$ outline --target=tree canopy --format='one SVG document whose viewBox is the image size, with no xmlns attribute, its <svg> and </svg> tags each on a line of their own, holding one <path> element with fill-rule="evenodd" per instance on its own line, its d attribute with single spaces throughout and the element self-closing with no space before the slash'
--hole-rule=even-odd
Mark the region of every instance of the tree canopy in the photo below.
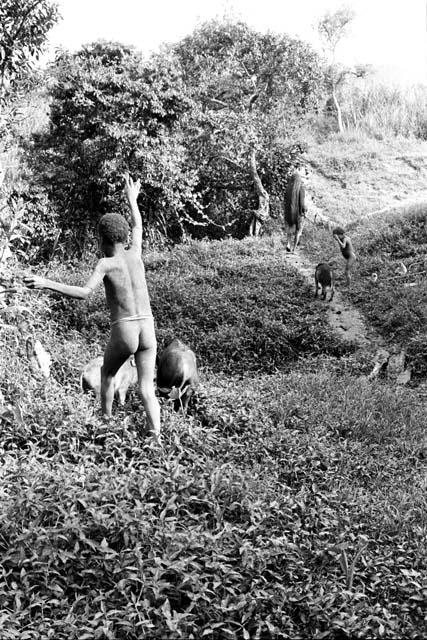
<svg viewBox="0 0 427 640">
<path fill-rule="evenodd" d="M 81 237 L 94 227 L 100 215 L 109 211 L 120 210 L 122 204 L 121 191 L 123 171 L 129 170 L 141 178 L 142 184 L 140 203 L 146 230 L 155 227 L 166 234 L 180 223 L 182 210 L 198 206 L 192 191 L 193 175 L 184 165 L 185 151 L 177 124 L 191 105 L 180 77 L 179 69 L 167 57 L 154 58 L 144 63 L 140 54 L 132 48 L 117 43 L 100 42 L 87 46 L 75 54 L 61 53 L 50 70 L 50 93 L 52 97 L 49 131 L 37 139 L 35 161 L 44 164 L 43 172 L 46 183 L 51 185 L 53 197 L 62 203 L 64 209 L 63 222 L 65 228 L 72 226 Z"/>
<path fill-rule="evenodd" d="M 259 172 L 269 188 L 278 192 L 282 190 L 288 167 L 300 149 L 295 139 L 294 134 L 305 115 L 316 103 L 321 86 L 322 74 L 317 54 L 308 45 L 287 36 L 268 33 L 262 34 L 241 23 L 214 20 L 203 25 L 172 48 L 182 64 L 185 82 L 197 106 L 197 126 L 200 134 L 190 137 L 190 157 L 197 166 L 205 206 L 214 217 L 219 210 L 221 220 L 228 222 L 234 217 L 240 217 L 243 225 L 248 223 L 248 210 L 257 205 L 253 196 L 264 197 L 259 188 Z"/>
<path fill-rule="evenodd" d="M 121 174 L 125 169 L 141 178 L 142 187 L 139 201 L 148 237 L 154 231 L 173 238 L 180 238 L 185 233 L 222 236 L 226 233 L 244 234 L 253 211 L 268 210 L 269 193 L 281 194 L 289 167 L 301 149 L 295 134 L 304 117 L 316 103 L 322 76 L 318 57 L 308 45 L 284 35 L 260 34 L 242 23 L 211 21 L 180 42 L 145 60 L 135 49 L 118 43 L 100 42 L 84 47 L 77 53 L 60 52 L 49 72 L 48 85 L 51 98 L 49 131 L 38 137 L 32 151 L 33 160 L 53 198 L 62 205 L 62 227 L 83 239 L 104 212 L 121 209 Z"/>
<path fill-rule="evenodd" d="M 2 97 L 7 87 L 27 71 L 33 58 L 37 58 L 42 51 L 49 31 L 59 18 L 58 8 L 56 3 L 49 0 L 2 0 L 0 4 L 0 97 Z"/>
<path fill-rule="evenodd" d="M 336 113 L 338 128 L 342 134 L 344 128 L 341 105 L 341 98 L 340 94 L 347 77 L 351 74 L 359 78 L 364 77 L 370 72 L 370 65 L 357 65 L 353 68 L 345 66 L 336 62 L 336 50 L 341 40 L 347 36 L 351 25 L 356 15 L 352 8 L 345 5 L 334 11 L 329 10 L 324 14 L 318 22 L 317 27 L 323 46 L 328 58 L 328 63 L 325 68 L 325 81 Z"/>
</svg>

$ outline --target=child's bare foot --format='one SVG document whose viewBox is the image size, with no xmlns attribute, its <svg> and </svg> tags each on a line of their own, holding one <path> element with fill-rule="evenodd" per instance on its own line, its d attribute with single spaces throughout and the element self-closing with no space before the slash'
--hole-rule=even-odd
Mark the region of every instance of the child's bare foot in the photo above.
<svg viewBox="0 0 427 640">
<path fill-rule="evenodd" d="M 149 444 L 152 445 L 162 447 L 162 443 L 161 434 L 153 431 L 147 431 L 148 441 Z"/>
</svg>

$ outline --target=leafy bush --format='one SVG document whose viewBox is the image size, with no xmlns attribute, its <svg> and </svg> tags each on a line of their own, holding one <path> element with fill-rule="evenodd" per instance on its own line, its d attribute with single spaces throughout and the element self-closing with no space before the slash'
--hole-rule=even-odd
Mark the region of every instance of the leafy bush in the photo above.
<svg viewBox="0 0 427 640">
<path fill-rule="evenodd" d="M 20 252 L 21 258 L 31 263 L 37 263 L 41 261 L 51 259 L 57 247 L 60 234 L 58 226 L 59 215 L 53 206 L 44 190 L 36 185 L 28 186 L 26 190 L 13 190 L 8 199 L 10 203 L 19 202 L 22 210 L 21 216 L 22 220 L 22 233 L 16 234 L 10 245 Z"/>
<path fill-rule="evenodd" d="M 136 173 L 142 182 L 140 204 L 145 230 L 149 233 L 156 229 L 165 234 L 180 226 L 183 212 L 198 211 L 198 202 L 193 192 L 194 174 L 185 166 L 185 152 L 180 134 L 174 130 L 176 124 L 191 105 L 184 88 L 178 67 L 170 59 L 158 57 L 144 63 L 140 55 L 130 47 L 114 43 L 97 43 L 84 48 L 76 54 L 61 53 L 52 67 L 48 78 L 51 97 L 49 130 L 35 136 L 35 143 L 29 149 L 28 159 L 32 167 L 36 166 L 60 213 L 61 228 L 66 231 L 72 229 L 73 241 L 82 247 L 103 213 L 122 209 L 121 186 L 121 175 L 125 169 Z"/>
<path fill-rule="evenodd" d="M 222 225 L 236 237 L 246 236 L 253 210 L 257 209 L 259 196 L 250 167 L 250 154 L 255 152 L 255 163 L 260 177 L 271 198 L 283 195 L 290 169 L 305 149 L 299 141 L 298 131 L 306 117 L 316 106 L 321 88 L 320 60 L 314 50 L 301 41 L 282 34 L 260 33 L 239 22 L 224 19 L 210 21 L 201 25 L 190 35 L 174 45 L 171 50 L 180 63 L 187 88 L 194 101 L 194 109 L 186 123 L 188 160 L 198 173 L 197 189 L 206 212 L 212 220 Z M 212 226 L 209 230 L 210 237 L 216 232 Z M 197 236 L 197 228 L 191 231 Z"/>
<path fill-rule="evenodd" d="M 257 208 L 257 194 L 249 161 L 250 153 L 255 150 L 261 175 L 273 197 L 281 194 L 290 167 L 304 149 L 295 135 L 302 118 L 315 107 L 320 88 L 321 71 L 318 56 L 306 44 L 288 37 L 257 33 L 243 24 L 213 22 L 203 26 L 190 37 L 144 61 L 134 49 L 117 43 L 99 42 L 85 47 L 75 54 L 61 52 L 46 77 L 50 99 L 50 118 L 48 130 L 34 136 L 28 147 L 28 163 L 41 175 L 43 183 L 57 207 L 62 231 L 72 230 L 76 248 L 81 252 L 100 215 L 122 208 L 119 190 L 122 172 L 127 169 L 141 178 L 142 186 L 139 202 L 147 238 L 181 240 L 185 235 L 221 237 L 231 234 L 242 236 L 246 234 L 252 210 Z"/>
</svg>

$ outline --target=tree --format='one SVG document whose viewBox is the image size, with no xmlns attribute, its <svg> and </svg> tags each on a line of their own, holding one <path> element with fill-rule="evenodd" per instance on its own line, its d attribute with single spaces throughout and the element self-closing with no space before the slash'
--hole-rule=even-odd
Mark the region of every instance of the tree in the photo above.
<svg viewBox="0 0 427 640">
<path fill-rule="evenodd" d="M 7 89 L 27 72 L 31 65 L 31 61 L 39 56 L 47 39 L 47 34 L 59 18 L 58 9 L 56 3 L 46 0 L 2 0 L 0 4 L 0 99 L 4 98 Z"/>
<path fill-rule="evenodd" d="M 192 104 L 186 93 L 176 62 L 166 56 L 154 57 L 145 62 L 135 49 L 117 43 L 99 42 L 87 46 L 75 54 L 62 51 L 52 66 L 49 79 L 51 102 L 49 131 L 36 138 L 31 161 L 37 165 L 45 184 L 61 211 L 61 223 L 64 234 L 69 236 L 72 244 L 82 247 L 93 234 L 98 218 L 104 213 L 122 209 L 122 172 L 127 170 L 141 178 L 142 185 L 139 202 L 147 238 L 159 232 L 164 236 L 181 236 L 184 231 L 183 221 L 199 208 L 193 187 L 196 178 L 194 172 L 186 167 L 185 158 L 186 153 L 178 123 Z"/>
<path fill-rule="evenodd" d="M 246 218 L 245 225 L 257 236 L 269 212 L 269 195 L 262 182 L 275 167 L 270 162 L 279 157 L 278 148 L 286 156 L 290 152 L 284 148 L 283 140 L 291 138 L 304 116 L 315 103 L 321 80 L 321 72 L 317 55 L 308 45 L 287 36 L 258 33 L 242 23 L 214 20 L 203 25 L 173 48 L 181 63 L 185 81 L 198 108 L 196 125 L 190 140 L 190 157 L 198 168 L 200 184 L 205 206 L 212 213 L 221 209 L 229 219 L 230 211 L 239 216 L 238 209 L 242 209 Z M 251 209 L 249 226 L 247 208 Z M 292 144 L 292 148 L 295 153 L 298 147 Z"/>
<path fill-rule="evenodd" d="M 1 0 L 0 5 L 0 151 L 2 155 L 10 142 L 16 135 L 19 119 L 18 114 L 29 89 L 36 83 L 35 75 L 30 73 L 32 60 L 41 53 L 49 31 L 58 19 L 57 5 L 47 0 Z M 26 205 L 23 200 L 15 195 L 5 179 L 5 172 L 0 161 L 0 269 L 8 257 L 12 255 L 10 248 L 22 254 L 22 248 L 28 240 L 28 228 L 23 222 L 26 212 Z"/>
<path fill-rule="evenodd" d="M 36 82 L 36 75 L 29 73 L 32 61 L 42 52 L 49 31 L 59 18 L 56 4 L 47 0 L 1 0 L 0 5 L 0 150 L 2 154 L 14 135 L 18 120 L 18 114 L 28 92 Z M 0 207 L 4 209 L 7 205 L 8 199 L 7 194 L 1 190 L 5 173 L 0 161 Z"/>
<path fill-rule="evenodd" d="M 326 81 L 331 93 L 331 96 L 336 112 L 338 127 L 340 134 L 344 131 L 342 115 L 342 111 L 338 94 L 339 89 L 343 84 L 347 76 L 352 73 L 358 77 L 362 77 L 367 74 L 368 68 L 360 65 L 353 70 L 337 63 L 336 58 L 336 51 L 337 47 L 344 37 L 348 34 L 349 28 L 356 15 L 354 11 L 348 7 L 344 6 L 335 11 L 327 11 L 322 18 L 318 21 L 317 28 L 327 54 L 329 58 L 329 63 L 326 70 Z"/>
</svg>

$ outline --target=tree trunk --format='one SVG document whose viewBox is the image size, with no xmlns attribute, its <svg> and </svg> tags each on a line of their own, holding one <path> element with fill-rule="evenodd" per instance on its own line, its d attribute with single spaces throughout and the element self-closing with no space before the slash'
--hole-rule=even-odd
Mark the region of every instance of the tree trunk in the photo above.
<svg viewBox="0 0 427 640">
<path fill-rule="evenodd" d="M 256 154 L 255 149 L 252 149 L 250 155 L 250 169 L 251 175 L 258 197 L 258 209 L 253 212 L 249 228 L 249 235 L 251 236 L 258 237 L 261 231 L 263 224 L 269 215 L 269 195 L 263 186 L 257 170 L 256 161 Z"/>
<path fill-rule="evenodd" d="M 337 98 L 335 85 L 333 85 L 332 88 L 332 96 L 336 110 L 339 132 L 342 133 L 344 132 L 344 128 L 342 118 L 342 114 L 340 105 Z"/>
</svg>

